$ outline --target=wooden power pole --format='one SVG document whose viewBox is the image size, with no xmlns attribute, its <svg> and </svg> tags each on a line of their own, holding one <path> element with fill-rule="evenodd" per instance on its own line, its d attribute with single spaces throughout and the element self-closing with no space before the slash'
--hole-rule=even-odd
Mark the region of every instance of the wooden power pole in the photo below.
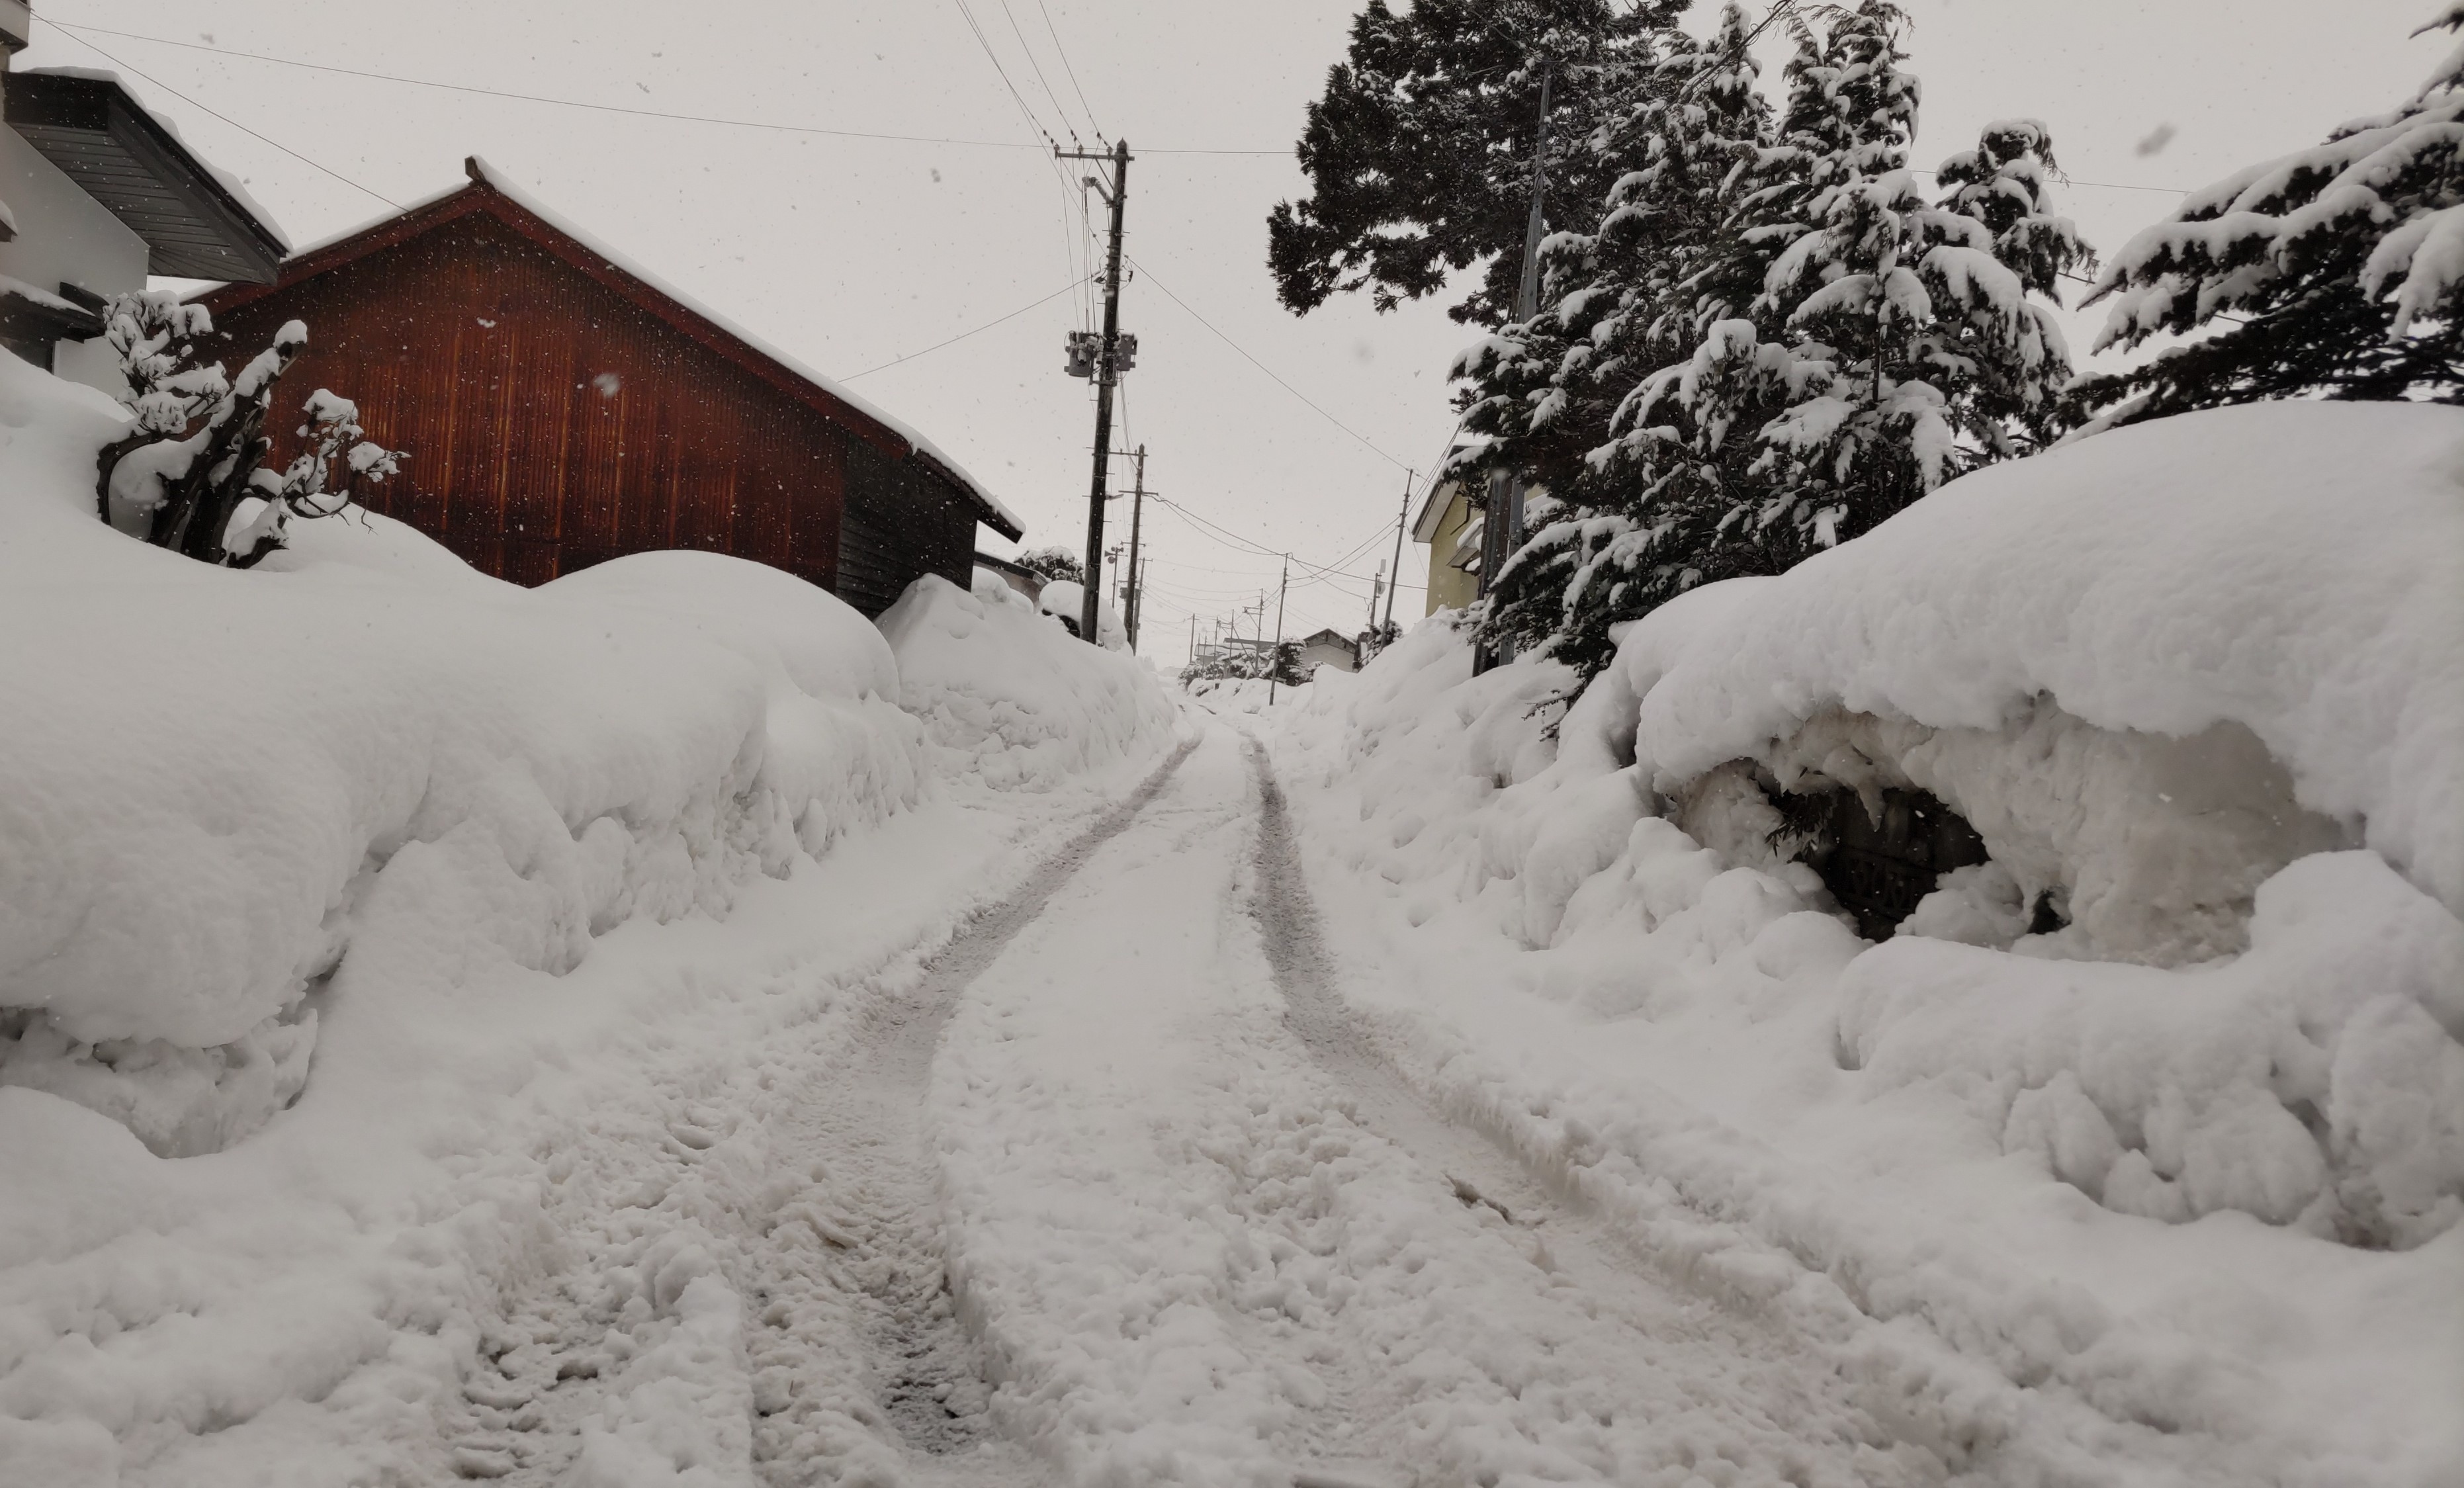
<svg viewBox="0 0 2464 1488">
<path fill-rule="evenodd" d="M 1132 158 L 1125 139 L 1109 153 L 1055 150 L 1056 158 L 1111 162 L 1113 170 L 1106 196 L 1111 208 L 1103 329 L 1088 372 L 1097 383 L 1097 405 L 1086 557 L 1088 570 L 1081 617 L 1082 639 L 1100 646 L 1099 618 L 1102 596 L 1096 567 L 1102 550 L 1114 386 L 1134 352 L 1134 338 L 1125 346 L 1119 332 L 1119 304 L 1127 167 Z"/>
<path fill-rule="evenodd" d="M 1407 477 L 1402 497 L 1402 506 L 1398 517 L 1398 528 L 1395 552 L 1395 564 L 1386 602 L 1385 623 L 1391 626 L 1395 590 L 1399 587 L 1400 557 L 1410 521 L 1410 503 L 1417 471 L 1407 470 Z M 1437 484 L 1433 476 L 1433 492 Z"/>
<path fill-rule="evenodd" d="M 1144 468 L 1146 459 L 1146 447 L 1142 443 L 1134 452 L 1135 471 L 1133 486 L 1133 528 L 1131 536 L 1128 574 L 1128 592 L 1125 603 L 1124 622 L 1130 647 L 1134 655 L 1137 651 L 1142 602 L 1142 571 L 1140 551 Z"/>
<path fill-rule="evenodd" d="M 1275 700 L 1285 617 L 1285 604 L 1288 584 L 1288 555 L 1284 559 L 1276 607 L 1278 619 L 1274 646 L 1267 653 L 1270 685 L 1269 701 L 1270 707 Z M 1261 608 L 1263 613 L 1263 595 Z"/>
</svg>

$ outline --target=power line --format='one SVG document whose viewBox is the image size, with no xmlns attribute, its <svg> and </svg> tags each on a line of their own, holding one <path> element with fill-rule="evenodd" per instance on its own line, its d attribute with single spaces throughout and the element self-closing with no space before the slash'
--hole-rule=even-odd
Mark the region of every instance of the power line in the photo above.
<svg viewBox="0 0 2464 1488">
<path fill-rule="evenodd" d="M 1180 308 L 1286 390 L 1343 432 L 1397 468 L 1411 470 L 1409 466 L 1385 451 L 1303 393 L 1206 318 L 1168 287 L 1147 266 L 1131 259 L 1133 265 Z"/>
<path fill-rule="evenodd" d="M 327 64 L 79 23 L 63 23 L 45 15 L 37 17 L 59 31 L 125 37 L 159 45 L 316 72 L 560 107 L 705 124 L 828 137 L 962 147 L 1014 150 L 1038 148 L 1030 143 L 852 130 L 684 113 L 531 94 Z M 1262 158 L 1283 158 L 1292 154 L 1290 146 L 1271 149 L 1141 146 L 1140 154 Z M 2064 178 L 2068 186 L 2187 195 L 2187 188 Z M 1090 124 L 1096 122 L 1072 72 L 1068 75 Z M 171 93 L 168 86 L 114 58 L 116 64 Z M 1070 65 L 1065 50 L 1060 53 L 1066 69 Z M 1931 170 L 1915 170 L 1914 174 L 1935 175 Z"/>
<path fill-rule="evenodd" d="M 1060 38 L 1044 0 L 1037 0 L 1039 10 L 1042 13 L 1049 35 L 1087 117 L 1099 141 L 1109 143 L 1096 120 L 1075 75 L 1074 68 Z"/>
<path fill-rule="evenodd" d="M 1004 323 L 1075 289 L 1077 284 L 1073 281 L 1029 304 L 920 350 L 840 379 L 841 382 L 849 382 L 924 356 Z"/>
<path fill-rule="evenodd" d="M 1371 577 L 1342 572 L 1333 565 L 1319 565 L 1266 546 L 1199 516 L 1174 501 L 1150 491 L 1149 498 L 1169 509 L 1218 541 L 1259 556 L 1289 560 L 1310 572 L 1311 580 L 1340 578 L 1365 581 Z M 1391 524 L 1382 524 L 1369 541 L 1382 538 Z M 1368 544 L 1363 543 L 1345 556 L 1347 559 Z"/>
<path fill-rule="evenodd" d="M 1016 150 L 1040 148 L 1030 143 L 869 132 L 789 124 L 608 104 L 433 80 L 310 62 L 98 27 L 63 24 L 42 16 L 46 23 L 65 32 L 82 32 L 124 37 L 161 45 L 361 78 L 590 111 L 778 132 L 890 142 Z M 100 52 L 80 37 L 80 43 Z"/>
<path fill-rule="evenodd" d="M 975 17 L 964 0 L 952 0 L 1023 116 L 1034 130 L 1057 151 L 1058 142 L 1044 126 L 1007 74 Z"/>
<path fill-rule="evenodd" d="M 1084 145 L 1067 120 L 1066 108 L 1058 98 L 1042 71 L 1040 63 L 1017 20 L 1009 0 L 998 0 L 1027 59 L 1039 84 L 1075 144 Z"/>
<path fill-rule="evenodd" d="M 403 210 L 402 205 L 204 104 L 115 56 L 46 17 L 37 17 L 77 43 L 172 97 L 311 166 L 330 177 L 399 210 Z"/>
</svg>

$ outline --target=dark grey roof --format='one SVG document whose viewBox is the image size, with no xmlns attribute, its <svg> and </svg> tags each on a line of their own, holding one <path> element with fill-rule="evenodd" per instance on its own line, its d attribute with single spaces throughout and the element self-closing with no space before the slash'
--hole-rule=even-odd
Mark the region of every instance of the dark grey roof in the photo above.
<svg viewBox="0 0 2464 1488">
<path fill-rule="evenodd" d="M 5 82 L 5 122 L 149 245 L 148 272 L 161 275 L 263 283 L 272 281 L 284 252 L 284 242 L 172 134 L 110 78 L 64 72 L 11 72 Z"/>
</svg>

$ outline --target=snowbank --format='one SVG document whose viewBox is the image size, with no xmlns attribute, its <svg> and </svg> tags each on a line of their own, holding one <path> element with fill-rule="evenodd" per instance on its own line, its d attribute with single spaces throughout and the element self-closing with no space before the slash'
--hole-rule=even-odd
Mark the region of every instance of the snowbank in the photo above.
<svg viewBox="0 0 2464 1488">
<path fill-rule="evenodd" d="M 902 706 L 923 720 L 942 772 L 1003 789 L 1046 790 L 1074 775 L 1153 755 L 1171 738 L 1176 714 L 1153 670 L 1129 653 L 1086 646 L 996 577 L 980 572 L 973 594 L 933 576 L 919 580 L 878 622 L 897 663 Z"/>
<path fill-rule="evenodd" d="M 2264 1445 L 2285 1482 L 2429 1484 L 2453 1468 L 2464 1168 L 2464 413 L 2418 405 L 2297 405 L 2212 412 L 2136 427 L 1958 481 L 1878 530 L 1779 579 L 1710 585 L 1632 627 L 1613 668 L 1564 712 L 1565 671 L 1528 661 L 1472 679 L 1462 638 L 1428 623 L 1285 726 L 1278 749 L 1324 859 L 1345 871 L 1368 956 L 1399 966 L 1366 996 L 1401 1021 L 1419 1080 L 1516 1144 L 1639 1213 L 1676 1198 L 1756 1228 L 1881 1318 L 1918 1318 L 2014 1383 L 2061 1385 L 2117 1417 Z M 1784 860 L 1780 791 L 1927 789 L 1972 821 L 1993 861 L 1949 877 L 1885 945 L 1863 942 L 1811 868 Z M 2031 934 L 2040 894 L 2070 923 Z"/>
<path fill-rule="evenodd" d="M 310 991 L 340 998 L 462 983 L 496 962 L 561 973 L 586 956 L 593 937 L 629 917 L 725 911 L 738 885 L 914 799 L 924 770 L 922 731 L 895 706 L 895 671 L 879 634 L 830 596 L 759 565 L 698 554 L 624 559 L 533 593 L 481 578 L 398 523 L 357 515 L 317 524 L 275 572 L 224 572 L 128 540 L 92 516 L 93 450 L 120 427 L 109 406 L 7 358 L 0 361 L 0 624 L 22 639 L 0 662 L 12 720 L 0 744 L 0 1080 L 54 1090 L 120 1117 L 160 1152 L 210 1151 L 264 1122 L 304 1081 L 317 1015 Z"/>
<path fill-rule="evenodd" d="M 641 554 L 525 591 L 483 577 L 406 526 L 362 514 L 295 526 L 296 549 L 246 573 L 210 568 L 121 536 L 94 514 L 95 450 L 125 426 L 108 398 L 0 357 L 0 1484 L 87 1485 L 429 1482 L 509 1471 L 528 1449 L 508 1431 L 506 1298 L 542 1290 L 582 1253 L 622 1257 L 605 1315 L 523 1348 L 603 1348 L 582 1481 L 633 1482 L 741 1469 L 751 1428 L 739 1238 L 693 1237 L 764 1219 L 770 1177 L 729 1135 L 756 1142 L 787 1098 L 781 1071 L 825 1069 L 875 978 L 900 979 L 1105 801 L 1106 783 L 953 802 L 884 634 L 828 595 L 775 570 L 702 553 Z M 979 751 L 1005 776 L 1038 780 L 1153 735 L 1128 682 L 1039 697 L 1087 648 L 1025 612 L 1014 625 L 1053 636 L 1048 650 L 994 625 L 1019 710 Z M 1083 702 L 1113 732 L 1065 758 Z M 963 680 L 966 654 L 933 658 Z"/>
<path fill-rule="evenodd" d="M 1651 617 L 1619 651 L 1618 685 L 1643 702 L 1635 750 L 1662 787 L 1788 737 L 1826 706 L 1939 729 L 2003 730 L 2022 723 L 2042 698 L 2095 728 L 2189 740 L 2225 724 L 2248 729 L 2287 772 L 2299 806 L 2342 823 L 2454 913 L 2464 908 L 2464 411 L 2426 405 L 2322 403 L 2247 405 L 2136 426 L 1968 476 L 1870 535 L 1738 596 L 1708 590 Z"/>
</svg>

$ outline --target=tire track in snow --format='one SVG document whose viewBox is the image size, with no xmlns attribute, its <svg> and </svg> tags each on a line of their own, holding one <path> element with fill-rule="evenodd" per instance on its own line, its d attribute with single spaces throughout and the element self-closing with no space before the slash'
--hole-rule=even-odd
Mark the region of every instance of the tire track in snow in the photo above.
<svg viewBox="0 0 2464 1488">
<path fill-rule="evenodd" d="M 1506 1241 L 1531 1267 L 1535 1302 L 1573 1302 L 1590 1320 L 1582 1337 L 1557 1332 L 1547 1350 L 1619 1378 L 1589 1433 L 1603 1481 L 1693 1463 L 1691 1442 L 1653 1442 L 1650 1424 L 1635 1433 L 1633 1415 L 1661 1413 L 1671 1437 L 1715 1442 L 1712 1459 L 1745 1449 L 1720 1465 L 1742 1482 L 1921 1484 L 1996 1479 L 1992 1465 L 1971 1455 L 1972 1444 L 1894 1418 L 1831 1361 L 1829 1341 L 1800 1336 L 1771 1320 L 1744 1316 L 1660 1270 L 1607 1220 L 1481 1131 L 1453 1121 L 1412 1087 L 1380 1050 L 1375 1029 L 1347 1004 L 1307 884 L 1285 800 L 1262 744 L 1252 735 L 1245 746 L 1259 801 L 1251 908 L 1266 960 L 1285 1001 L 1285 1028 L 1341 1092 L 1342 1117 L 1401 1149 L 1422 1184 L 1442 1190 L 1487 1236 Z M 1377 1362 L 1354 1360 L 1334 1393 L 1354 1411 L 1391 1393 L 1373 1380 Z M 1356 1474 L 1363 1483 L 1436 1481 L 1410 1465 Z M 1343 1439 L 1346 1424 L 1329 1419 L 1317 1432 L 1331 1446 Z M 1570 1397 L 1555 1407 L 1559 1425 L 1587 1408 Z M 1645 1439 L 1612 1446 L 1612 1428 Z"/>
<path fill-rule="evenodd" d="M 710 1482 L 1025 1485 L 1048 1480 L 1041 1465 L 992 1431 L 979 1350 L 957 1322 L 943 1281 L 935 1163 L 923 1142 L 921 1105 L 937 1033 L 956 999 L 1102 844 L 1127 828 L 1196 747 L 1191 740 L 917 969 L 912 959 L 845 989 L 859 1002 L 853 1014 L 799 1031 L 724 1069 L 659 1067 L 568 1138 L 546 1166 L 557 1202 L 546 1220 L 561 1233 L 476 1322 L 482 1364 L 438 1410 L 445 1472 L 526 1488 L 596 1488 L 637 1480 L 618 1435 L 641 1427 L 656 1450 L 717 1470 Z"/>
<path fill-rule="evenodd" d="M 763 1258 L 761 1332 L 748 1343 L 757 1369 L 755 1458 L 765 1488 L 821 1481 L 805 1466 L 828 1447 L 837 1415 L 892 1433 L 906 1451 L 909 1480 L 936 1483 L 1036 1483 L 1046 1477 L 1040 1464 L 994 1432 L 982 1349 L 960 1324 L 944 1265 L 937 1175 L 921 1111 L 937 1039 L 955 1002 L 1102 845 L 1125 830 L 1164 788 L 1197 742 L 1183 744 L 1130 796 L 1038 868 L 1015 895 L 982 915 L 929 963 L 921 985 L 885 997 L 869 1009 L 854 1039 L 792 1099 L 781 1135 L 787 1151 L 814 1154 L 814 1190 L 783 1206 L 820 1244 L 773 1246 Z M 790 1388 L 796 1361 L 825 1352 L 851 1331 L 860 1335 L 869 1361 L 873 1411 Z"/>
</svg>

